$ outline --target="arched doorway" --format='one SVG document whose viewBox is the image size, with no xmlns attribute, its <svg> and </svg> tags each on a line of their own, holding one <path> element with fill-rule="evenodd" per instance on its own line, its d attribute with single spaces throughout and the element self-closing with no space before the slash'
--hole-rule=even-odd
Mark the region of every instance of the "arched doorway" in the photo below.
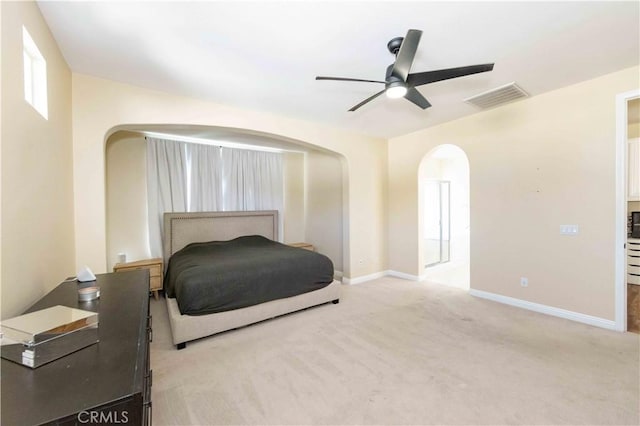
<svg viewBox="0 0 640 426">
<path fill-rule="evenodd" d="M 421 276 L 424 280 L 466 289 L 470 288 L 470 232 L 469 161 L 464 151 L 455 145 L 445 144 L 433 149 L 423 157 L 419 169 L 419 242 L 421 263 L 424 268 Z"/>
</svg>

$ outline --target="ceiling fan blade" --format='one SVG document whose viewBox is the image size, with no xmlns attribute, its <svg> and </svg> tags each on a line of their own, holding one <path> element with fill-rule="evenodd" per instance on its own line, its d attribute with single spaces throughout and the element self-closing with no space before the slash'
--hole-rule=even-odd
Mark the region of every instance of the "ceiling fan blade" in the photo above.
<svg viewBox="0 0 640 426">
<path fill-rule="evenodd" d="M 405 96 L 405 98 L 413 103 L 423 109 L 429 108 L 431 105 L 427 99 L 416 89 L 413 87 L 409 87 Z"/>
<path fill-rule="evenodd" d="M 348 110 L 351 112 L 356 111 L 356 110 L 374 99 L 379 96 L 387 90 L 385 89 L 373 95 L 356 105 L 350 109 Z"/>
<path fill-rule="evenodd" d="M 409 74 L 406 81 L 409 86 L 418 86 L 444 80 L 456 78 L 468 75 L 490 71 L 493 69 L 494 63 L 489 64 L 485 64 L 453 68 Z"/>
<path fill-rule="evenodd" d="M 402 42 L 401 46 L 396 58 L 392 71 L 392 75 L 397 77 L 406 82 L 412 64 L 419 44 L 422 33 L 420 30 L 410 29 Z"/>
<path fill-rule="evenodd" d="M 322 80 L 341 81 L 366 82 L 379 83 L 385 84 L 385 81 L 374 80 L 358 79 L 350 78 L 334 77 L 318 76 L 314 79 L 318 80 Z"/>
</svg>

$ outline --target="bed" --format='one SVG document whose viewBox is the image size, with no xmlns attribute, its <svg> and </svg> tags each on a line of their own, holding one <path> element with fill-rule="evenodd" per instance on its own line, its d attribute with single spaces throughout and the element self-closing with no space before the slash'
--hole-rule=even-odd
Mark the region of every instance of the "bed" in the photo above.
<svg viewBox="0 0 640 426">
<path fill-rule="evenodd" d="M 300 269 L 312 256 L 323 257 L 315 253 L 277 243 L 278 231 L 278 211 L 252 211 L 248 212 L 222 212 L 164 213 L 163 251 L 165 270 L 165 291 L 173 342 L 179 350 L 185 348 L 187 342 L 329 302 L 338 303 L 340 296 L 340 282 L 333 280 L 333 269 L 328 279 L 326 266 L 322 270 L 324 275 L 315 281 L 325 281 L 310 286 L 308 277 L 304 277 L 304 268 Z M 207 256 L 223 259 L 227 255 L 223 268 L 219 265 L 206 266 L 203 274 L 218 277 L 230 274 L 236 278 L 249 279 L 243 275 L 253 268 L 243 265 L 236 271 L 227 272 L 234 259 L 249 258 L 251 255 L 223 254 L 218 242 L 227 241 L 234 249 L 250 243 L 256 263 L 255 268 L 263 268 L 258 290 L 250 290 L 234 299 L 235 292 L 212 293 L 204 292 L 205 285 L 202 274 L 189 278 L 192 259 L 181 256 L 199 246 L 208 251 Z M 287 271 L 277 271 L 268 264 L 271 255 L 260 255 L 257 250 L 279 250 L 287 256 L 297 256 L 295 261 L 273 261 L 279 265 L 287 264 L 298 265 L 298 270 L 287 276 Z M 279 287 L 280 294 L 276 299 L 266 300 L 275 296 L 264 296 L 264 290 L 272 287 Z M 291 284 L 299 284 L 298 280 L 303 286 L 302 293 L 293 295 L 288 289 Z M 196 295 L 185 301 L 186 288 L 195 288 Z M 251 301 L 245 299 L 248 293 L 256 293 Z M 186 272 L 177 274 L 178 267 L 183 267 Z M 182 314 L 181 309 L 191 314 Z M 220 302 L 215 304 L 217 298 Z"/>
</svg>

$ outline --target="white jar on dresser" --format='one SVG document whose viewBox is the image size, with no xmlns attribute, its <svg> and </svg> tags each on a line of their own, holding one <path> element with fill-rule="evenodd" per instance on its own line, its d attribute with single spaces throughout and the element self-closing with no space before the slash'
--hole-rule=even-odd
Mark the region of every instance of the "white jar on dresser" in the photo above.
<svg viewBox="0 0 640 426">
<path fill-rule="evenodd" d="M 634 238 L 629 238 L 627 241 L 627 283 L 632 284 L 640 285 L 640 239 Z"/>
</svg>

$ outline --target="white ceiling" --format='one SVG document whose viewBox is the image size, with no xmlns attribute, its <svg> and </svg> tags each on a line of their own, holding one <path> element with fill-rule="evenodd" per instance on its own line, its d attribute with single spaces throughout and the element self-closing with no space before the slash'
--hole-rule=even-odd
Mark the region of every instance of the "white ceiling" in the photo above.
<svg viewBox="0 0 640 426">
<path fill-rule="evenodd" d="M 258 2 L 236 1 L 193 2 L 39 2 L 40 8 L 72 71 L 159 90 L 195 97 L 242 108 L 265 111 L 325 123 L 380 137 L 397 136 L 477 112 L 475 108 L 464 103 L 462 99 L 514 81 L 532 96 L 635 65 L 640 64 L 640 2 L 374 2 L 352 1 L 314 2 L 310 1 Z M 353 113 L 347 109 L 381 89 L 379 84 L 315 81 L 315 75 L 322 75 L 384 80 L 385 69 L 394 59 L 385 46 L 392 37 L 404 36 L 410 27 L 424 31 L 412 69 L 417 72 L 491 62 L 495 62 L 494 71 L 422 86 L 418 89 L 434 106 L 424 111 L 405 100 L 380 97 Z"/>
</svg>

